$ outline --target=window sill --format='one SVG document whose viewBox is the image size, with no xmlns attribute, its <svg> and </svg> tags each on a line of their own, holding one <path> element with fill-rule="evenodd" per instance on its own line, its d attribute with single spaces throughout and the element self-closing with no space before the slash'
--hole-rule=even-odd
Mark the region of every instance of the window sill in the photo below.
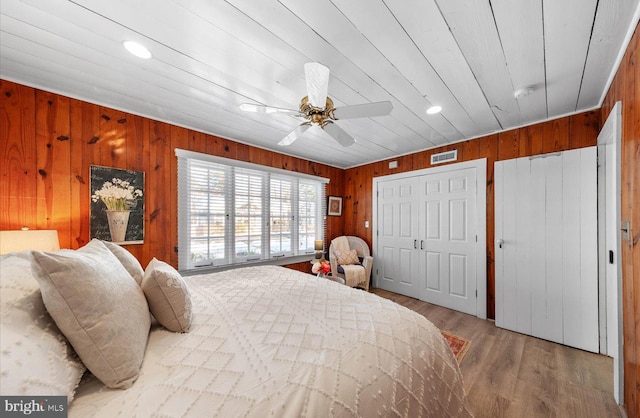
<svg viewBox="0 0 640 418">
<path fill-rule="evenodd" d="M 217 267 L 208 266 L 186 270 L 180 270 L 179 273 L 184 276 L 188 276 L 211 273 L 224 271 L 237 268 L 253 266 L 274 265 L 282 266 L 292 264 L 311 261 L 315 259 L 315 254 L 310 254 L 298 255 L 296 256 L 282 257 L 266 260 L 251 261 L 221 266 L 215 266 Z"/>
</svg>

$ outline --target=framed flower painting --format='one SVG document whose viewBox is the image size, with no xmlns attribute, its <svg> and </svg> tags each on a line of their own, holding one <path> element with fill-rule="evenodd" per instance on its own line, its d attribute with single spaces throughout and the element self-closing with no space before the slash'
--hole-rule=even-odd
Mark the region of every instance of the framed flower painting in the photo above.
<svg viewBox="0 0 640 418">
<path fill-rule="evenodd" d="M 144 240 L 144 172 L 91 165 L 90 170 L 90 237 L 121 244 L 142 244 Z"/>
</svg>

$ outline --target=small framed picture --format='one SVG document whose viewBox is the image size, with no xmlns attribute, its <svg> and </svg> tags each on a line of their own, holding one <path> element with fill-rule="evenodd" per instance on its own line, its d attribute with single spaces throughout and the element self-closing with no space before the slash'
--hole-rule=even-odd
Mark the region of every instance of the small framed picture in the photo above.
<svg viewBox="0 0 640 418">
<path fill-rule="evenodd" d="M 333 196 L 329 196 L 328 199 L 328 204 L 327 206 L 328 210 L 327 215 L 330 216 L 341 216 L 342 212 L 342 197 Z"/>
</svg>

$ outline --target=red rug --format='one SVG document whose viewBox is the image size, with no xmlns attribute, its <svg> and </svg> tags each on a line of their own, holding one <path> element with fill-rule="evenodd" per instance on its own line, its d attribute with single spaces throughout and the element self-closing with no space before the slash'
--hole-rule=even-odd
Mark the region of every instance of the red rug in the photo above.
<svg viewBox="0 0 640 418">
<path fill-rule="evenodd" d="M 464 357 L 468 351 L 471 345 L 471 341 L 457 336 L 450 333 L 446 331 L 441 330 L 442 335 L 444 336 L 448 343 L 451 349 L 459 364 L 461 363 Z"/>
</svg>

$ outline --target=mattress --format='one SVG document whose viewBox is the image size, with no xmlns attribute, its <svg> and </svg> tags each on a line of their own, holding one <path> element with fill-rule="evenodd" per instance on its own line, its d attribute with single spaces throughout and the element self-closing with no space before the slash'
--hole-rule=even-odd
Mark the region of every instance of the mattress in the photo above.
<svg viewBox="0 0 640 418">
<path fill-rule="evenodd" d="M 413 417 L 455 417 L 472 416 L 467 406 L 460 370 L 446 342 L 437 328 L 422 316 L 387 299 L 322 278 L 280 267 L 262 266 L 236 269 L 212 274 L 185 277 L 192 295 L 194 323 L 190 333 L 172 333 L 159 326 L 152 327 L 140 376 L 133 386 L 126 390 L 109 390 L 87 372 L 81 383 L 69 411 L 69 417 L 208 417 L 299 417 L 303 416 L 342 417 L 402 416 Z"/>
</svg>

